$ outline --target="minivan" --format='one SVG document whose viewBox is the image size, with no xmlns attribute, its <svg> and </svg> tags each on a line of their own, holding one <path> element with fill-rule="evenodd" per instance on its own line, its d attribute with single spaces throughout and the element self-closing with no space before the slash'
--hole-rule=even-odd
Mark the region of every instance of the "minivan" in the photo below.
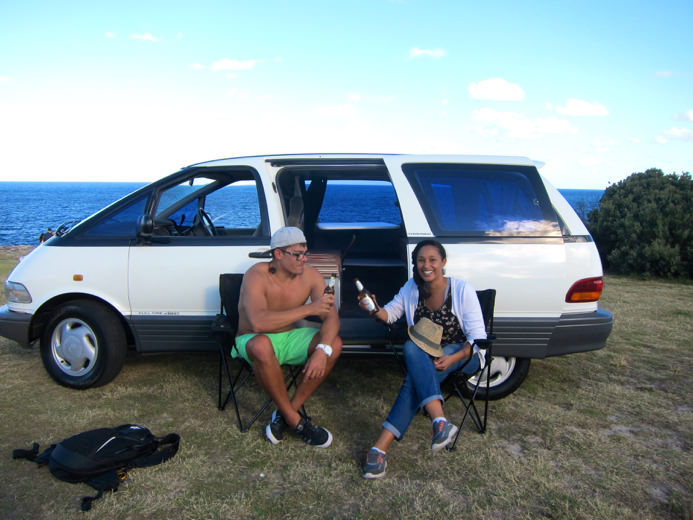
<svg viewBox="0 0 693 520">
<path fill-rule="evenodd" d="M 496 288 L 494 357 L 489 392 L 492 399 L 504 397 L 518 388 L 528 373 L 530 360 L 603 348 L 612 327 L 612 315 L 598 306 L 603 284 L 600 256 L 586 227 L 562 195 L 539 173 L 537 162 L 520 157 L 345 154 L 312 154 L 239 157 L 194 164 L 136 191 L 73 226 L 61 226 L 54 237 L 35 249 L 14 268 L 5 284 L 7 304 L 0 308 L 0 334 L 25 346 L 39 344 L 44 367 L 59 384 L 81 389 L 106 384 L 120 372 L 128 347 L 142 353 L 217 350 L 209 331 L 212 319 L 219 310 L 219 273 L 243 272 L 265 255 L 273 232 L 286 224 L 301 227 L 308 241 L 309 261 L 326 277 L 337 274 L 337 294 L 345 354 L 371 355 L 375 363 L 387 353 L 391 332 L 359 309 L 353 279 L 359 278 L 381 303 L 389 300 L 412 273 L 411 251 L 419 240 L 435 237 L 448 250 L 447 274 L 470 281 L 477 289 Z"/>
</svg>

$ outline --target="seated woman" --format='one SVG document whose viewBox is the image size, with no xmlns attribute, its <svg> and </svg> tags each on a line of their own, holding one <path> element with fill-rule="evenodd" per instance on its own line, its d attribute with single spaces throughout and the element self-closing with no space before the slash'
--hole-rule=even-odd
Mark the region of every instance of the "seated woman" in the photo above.
<svg viewBox="0 0 693 520">
<path fill-rule="evenodd" d="M 404 344 L 403 353 L 408 372 L 376 442 L 367 454 L 363 477 L 371 479 L 384 477 L 386 467 L 386 452 L 393 440 L 401 440 L 417 411 L 423 408 L 432 420 L 433 430 L 431 449 L 436 452 L 448 445 L 457 433 L 457 427 L 446 419 L 443 410 L 444 399 L 439 384 L 451 373 L 464 365 L 463 373 L 472 374 L 483 368 L 485 357 L 474 341 L 487 338 L 482 313 L 474 286 L 462 280 L 445 277 L 446 251 L 440 242 L 428 239 L 419 242 L 412 253 L 413 277 L 405 283 L 393 300 L 377 311 L 373 316 L 387 323 L 393 323 L 405 313 L 411 338 Z M 360 306 L 366 310 L 366 303 L 361 299 Z"/>
</svg>

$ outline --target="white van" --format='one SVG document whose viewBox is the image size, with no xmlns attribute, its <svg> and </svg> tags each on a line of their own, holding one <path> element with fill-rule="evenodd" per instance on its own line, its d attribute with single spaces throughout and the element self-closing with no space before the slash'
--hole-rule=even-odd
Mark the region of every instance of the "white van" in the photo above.
<svg viewBox="0 0 693 520">
<path fill-rule="evenodd" d="M 597 249 L 585 226 L 564 198 L 539 173 L 533 160 L 515 157 L 334 154 L 241 157 L 195 164 L 142 188 L 70 228 L 64 228 L 20 262 L 4 283 L 8 304 L 0 308 L 0 334 L 27 346 L 39 342 L 44 366 L 58 383 L 78 389 L 106 384 L 120 372 L 128 346 L 142 353 L 217 349 L 209 333 L 212 318 L 219 310 L 218 281 L 220 272 L 244 272 L 268 249 L 271 233 L 285 224 L 301 226 L 307 238 L 311 261 L 327 276 L 336 271 L 344 353 L 385 354 L 388 329 L 359 310 L 352 280 L 359 277 L 381 302 L 387 302 L 412 273 L 411 253 L 417 241 L 430 237 L 442 242 L 448 253 L 447 274 L 469 280 L 477 289 L 496 288 L 495 331 L 497 336 L 492 367 L 491 398 L 500 398 L 514 391 L 526 377 L 531 359 L 603 348 L 612 328 L 612 315 L 597 306 L 602 288 L 602 269 Z"/>
</svg>

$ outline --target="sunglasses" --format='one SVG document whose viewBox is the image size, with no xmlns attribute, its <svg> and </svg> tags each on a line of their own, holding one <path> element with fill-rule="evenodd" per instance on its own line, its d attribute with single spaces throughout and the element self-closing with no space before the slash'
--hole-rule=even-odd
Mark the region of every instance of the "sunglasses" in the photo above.
<svg viewBox="0 0 693 520">
<path fill-rule="evenodd" d="M 292 252 L 285 249 L 281 249 L 282 252 L 289 255 L 293 256 L 297 261 L 299 261 L 304 258 L 308 256 L 308 251 L 300 252 Z"/>
</svg>

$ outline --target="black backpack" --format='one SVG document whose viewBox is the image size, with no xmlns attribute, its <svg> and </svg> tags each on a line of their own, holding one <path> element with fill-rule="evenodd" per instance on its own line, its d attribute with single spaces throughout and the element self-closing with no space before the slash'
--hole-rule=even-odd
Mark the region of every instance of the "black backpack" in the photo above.
<svg viewBox="0 0 693 520">
<path fill-rule="evenodd" d="M 37 462 L 39 466 L 48 465 L 52 474 L 61 480 L 74 483 L 83 482 L 91 486 L 99 492 L 94 496 L 86 496 L 81 499 L 81 508 L 84 512 L 90 509 L 92 501 L 101 497 L 106 490 L 116 491 L 121 481 L 125 479 L 129 469 L 156 465 L 174 456 L 178 450 L 180 438 L 178 434 L 172 433 L 162 438 L 156 437 L 144 426 L 127 424 L 112 428 L 103 428 L 86 431 L 63 440 L 38 454 L 39 445 L 35 442 L 30 450 L 14 450 L 13 459 L 24 458 Z"/>
</svg>

